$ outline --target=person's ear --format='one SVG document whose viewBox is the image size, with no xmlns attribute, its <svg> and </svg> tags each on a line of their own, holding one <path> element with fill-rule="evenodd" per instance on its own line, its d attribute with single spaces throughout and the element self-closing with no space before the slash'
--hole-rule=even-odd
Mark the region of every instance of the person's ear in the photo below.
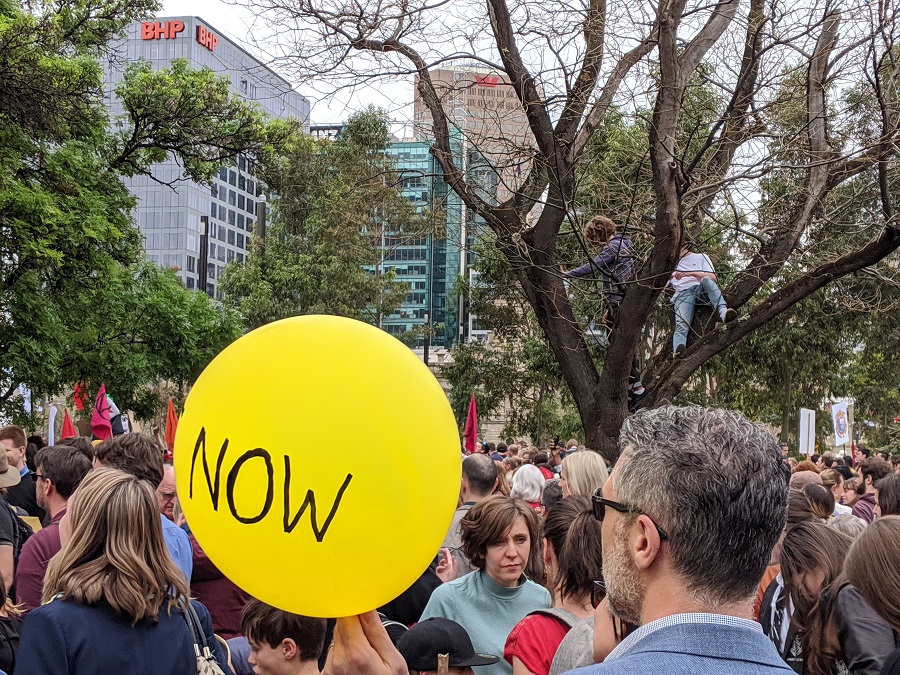
<svg viewBox="0 0 900 675">
<path fill-rule="evenodd" d="M 543 560 L 545 567 L 549 566 L 553 560 L 553 552 L 552 548 L 548 539 L 544 538 L 542 539 L 543 545 Z"/>
<path fill-rule="evenodd" d="M 634 555 L 635 563 L 639 569 L 649 569 L 657 559 L 661 548 L 661 539 L 654 523 L 648 516 L 641 514 L 637 518 L 632 541 L 632 547 Z"/>
<path fill-rule="evenodd" d="M 292 660 L 298 657 L 299 654 L 299 650 L 294 640 L 289 638 L 284 638 L 281 644 L 281 652 L 285 660 Z"/>
</svg>

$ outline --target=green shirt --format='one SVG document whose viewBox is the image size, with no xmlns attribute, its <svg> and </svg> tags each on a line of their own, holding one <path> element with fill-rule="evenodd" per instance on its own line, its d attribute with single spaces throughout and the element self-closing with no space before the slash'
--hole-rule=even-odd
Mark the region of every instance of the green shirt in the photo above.
<svg viewBox="0 0 900 675">
<path fill-rule="evenodd" d="M 512 668 L 502 657 L 507 637 L 516 624 L 530 612 L 551 607 L 551 595 L 545 588 L 529 580 L 512 589 L 496 583 L 485 571 L 476 571 L 436 588 L 424 611 L 420 620 L 436 617 L 443 617 L 457 622 L 466 629 L 477 653 L 496 656 L 501 659 L 494 665 L 474 668 L 477 675 L 512 675 Z"/>
</svg>

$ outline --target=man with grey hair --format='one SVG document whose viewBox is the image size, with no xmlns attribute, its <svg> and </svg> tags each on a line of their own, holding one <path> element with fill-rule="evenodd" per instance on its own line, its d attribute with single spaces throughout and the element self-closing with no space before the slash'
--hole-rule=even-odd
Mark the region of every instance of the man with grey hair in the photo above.
<svg viewBox="0 0 900 675">
<path fill-rule="evenodd" d="M 462 463 L 462 475 L 460 493 L 462 504 L 456 511 L 442 547 L 448 549 L 456 562 L 457 570 L 457 576 L 463 576 L 475 570 L 462 550 L 462 544 L 460 528 L 460 521 L 474 505 L 490 496 L 498 485 L 498 477 L 496 465 L 489 455 L 482 454 L 474 454 L 465 458 Z"/>
<path fill-rule="evenodd" d="M 752 617 L 755 594 L 773 548 L 785 524 L 789 472 L 777 441 L 766 431 L 734 412 L 714 409 L 668 406 L 639 412 L 625 422 L 620 437 L 621 456 L 605 485 L 593 496 L 594 515 L 602 522 L 604 575 L 610 612 L 622 621 L 641 626 L 614 648 L 602 664 L 572 671 L 583 675 L 633 674 L 657 671 L 663 663 L 666 675 L 756 675 L 791 672 Z M 610 640 L 595 631 L 595 647 Z M 610 622 L 598 616 L 595 627 L 609 626 Z"/>
</svg>

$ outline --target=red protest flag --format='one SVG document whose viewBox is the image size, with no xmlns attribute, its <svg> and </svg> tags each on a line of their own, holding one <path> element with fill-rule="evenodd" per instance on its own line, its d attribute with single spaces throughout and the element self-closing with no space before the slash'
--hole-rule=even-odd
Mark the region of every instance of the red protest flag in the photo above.
<svg viewBox="0 0 900 675">
<path fill-rule="evenodd" d="M 82 387 L 81 383 L 76 383 L 74 386 L 73 396 L 75 408 L 79 411 L 84 410 L 84 398 L 86 393 Z"/>
<path fill-rule="evenodd" d="M 467 451 L 471 453 L 474 452 L 477 441 L 477 410 L 474 392 L 471 396 L 464 432 L 464 444 Z"/>
<path fill-rule="evenodd" d="M 165 430 L 165 441 L 169 453 L 173 455 L 177 427 L 178 423 L 178 418 L 171 398 L 169 398 Z"/>
<path fill-rule="evenodd" d="M 68 411 L 65 410 L 62 428 L 60 436 L 60 440 L 79 436 L 79 434 L 71 420 Z"/>
<path fill-rule="evenodd" d="M 110 407 L 106 393 L 105 384 L 101 384 L 100 390 L 98 391 L 91 419 L 91 428 L 94 436 L 100 440 L 106 440 L 112 437 L 112 430 L 110 418 Z"/>
</svg>

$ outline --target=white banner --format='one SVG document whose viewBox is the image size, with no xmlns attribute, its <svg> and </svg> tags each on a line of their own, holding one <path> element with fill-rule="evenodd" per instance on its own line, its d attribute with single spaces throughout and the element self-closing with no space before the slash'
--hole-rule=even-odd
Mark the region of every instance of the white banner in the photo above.
<svg viewBox="0 0 900 675">
<path fill-rule="evenodd" d="M 850 425 L 846 402 L 832 404 L 832 412 L 835 441 L 835 446 L 844 445 L 850 443 Z"/>
<path fill-rule="evenodd" d="M 799 451 L 801 455 L 809 456 L 815 453 L 815 418 L 816 414 L 815 410 L 800 408 L 800 415 Z"/>
<path fill-rule="evenodd" d="M 55 405 L 51 405 L 50 408 L 49 414 L 48 437 L 47 442 L 48 446 L 54 446 L 55 442 L 55 421 L 58 410 Z"/>
</svg>

